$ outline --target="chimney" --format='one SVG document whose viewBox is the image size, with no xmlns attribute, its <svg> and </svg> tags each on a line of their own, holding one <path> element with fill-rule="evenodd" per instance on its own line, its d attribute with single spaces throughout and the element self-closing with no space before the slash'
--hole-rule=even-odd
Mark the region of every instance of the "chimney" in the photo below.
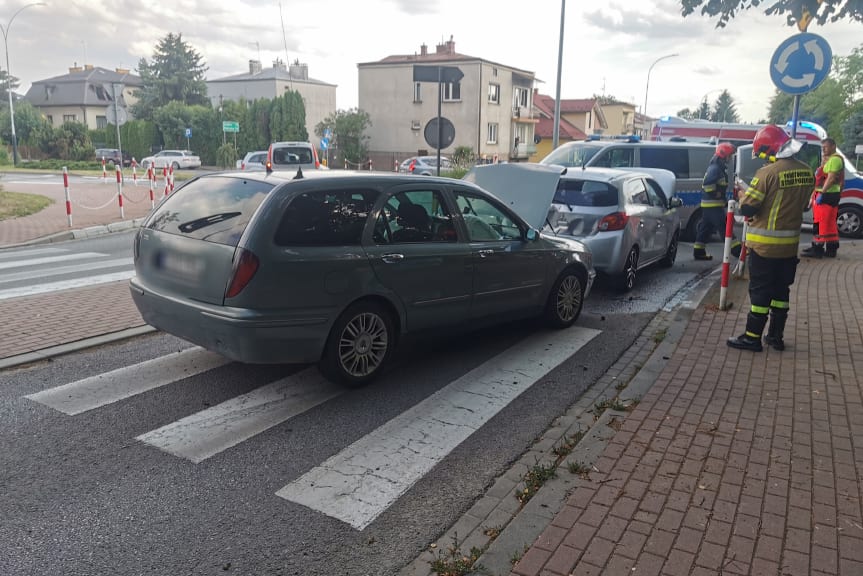
<svg viewBox="0 0 863 576">
<path fill-rule="evenodd" d="M 451 35 L 450 39 L 446 44 L 447 49 L 447 53 L 451 54 L 455 54 L 455 43 L 453 39 L 453 36 Z"/>
<path fill-rule="evenodd" d="M 436 54 L 455 54 L 455 44 L 452 35 L 449 40 L 441 44 L 436 45 Z"/>
<path fill-rule="evenodd" d="M 77 65 L 77 62 L 74 62 L 72 67 L 68 67 L 70 68 L 68 69 L 70 74 L 72 73 L 79 72 L 83 71 L 83 68 Z"/>
<path fill-rule="evenodd" d="M 121 68 L 115 68 L 115 71 L 116 73 L 124 75 L 129 74 L 129 69 Z"/>
<path fill-rule="evenodd" d="M 421 56 L 427 56 L 428 54 L 428 47 L 424 42 L 421 46 L 421 53 L 420 51 Z"/>
<path fill-rule="evenodd" d="M 252 75 L 256 75 L 262 73 L 262 63 L 258 60 L 249 60 L 249 73 Z"/>
<path fill-rule="evenodd" d="M 94 66 L 90 64 L 84 64 L 84 70 L 93 70 L 94 68 Z"/>
<path fill-rule="evenodd" d="M 290 65 L 289 72 L 291 78 L 306 80 L 308 80 L 308 65 L 305 63 L 300 63 L 299 61 L 295 61 L 294 63 Z"/>
<path fill-rule="evenodd" d="M 287 71 L 287 69 L 286 65 L 282 60 L 277 58 L 277 59 L 273 61 L 273 68 L 276 70 Z"/>
</svg>

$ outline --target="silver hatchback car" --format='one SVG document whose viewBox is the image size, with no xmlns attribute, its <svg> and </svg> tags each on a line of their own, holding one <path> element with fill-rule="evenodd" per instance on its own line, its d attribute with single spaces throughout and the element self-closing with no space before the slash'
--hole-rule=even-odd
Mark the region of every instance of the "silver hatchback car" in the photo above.
<svg viewBox="0 0 863 576">
<path fill-rule="evenodd" d="M 588 250 L 576 240 L 546 236 L 538 231 L 552 198 L 549 193 L 534 220 L 527 220 L 509 206 L 538 204 L 536 195 L 527 190 L 515 198 L 499 199 L 475 185 L 453 179 L 380 173 L 312 171 L 303 174 L 285 171 L 270 174 L 235 172 L 207 174 L 190 181 L 162 201 L 138 231 L 134 243 L 135 276 L 130 282 L 131 294 L 144 320 L 155 327 L 238 361 L 250 363 L 318 363 L 328 378 L 356 385 L 378 376 L 402 334 L 430 329 L 464 327 L 541 314 L 552 327 L 564 328 L 576 322 L 595 275 Z"/>
</svg>

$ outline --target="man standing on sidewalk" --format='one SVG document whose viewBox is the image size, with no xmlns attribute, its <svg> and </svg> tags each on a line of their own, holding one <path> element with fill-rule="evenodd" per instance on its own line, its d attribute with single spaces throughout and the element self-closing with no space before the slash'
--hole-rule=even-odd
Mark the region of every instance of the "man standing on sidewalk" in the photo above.
<svg viewBox="0 0 863 576">
<path fill-rule="evenodd" d="M 761 337 L 770 314 L 770 326 L 765 341 L 776 350 L 784 350 L 783 335 L 789 309 L 790 286 L 794 282 L 798 260 L 797 255 L 803 214 L 808 204 L 815 181 L 813 172 L 809 166 L 793 157 L 802 147 L 802 143 L 792 139 L 781 128 L 769 124 L 758 131 L 753 142 L 753 157 L 768 158 L 768 164 L 758 170 L 741 200 L 740 213 L 749 220 L 746 242 L 751 251 L 749 293 L 751 304 L 744 333 L 727 341 L 728 346 L 745 350 L 762 351 Z"/>
<path fill-rule="evenodd" d="M 844 186 L 844 163 L 842 157 L 837 153 L 835 141 L 831 138 L 825 138 L 822 142 L 822 166 L 818 169 L 823 172 L 823 180 L 816 190 L 813 208 L 813 217 L 814 221 L 812 246 L 802 251 L 800 256 L 817 258 L 828 257 L 836 257 L 839 245 L 839 239 L 837 222 L 839 205 L 841 193 Z"/>
</svg>

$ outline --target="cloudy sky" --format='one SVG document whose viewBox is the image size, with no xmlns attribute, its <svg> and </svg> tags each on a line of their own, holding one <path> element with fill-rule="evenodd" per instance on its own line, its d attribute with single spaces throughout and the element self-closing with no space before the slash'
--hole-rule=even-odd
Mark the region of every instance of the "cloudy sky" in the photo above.
<svg viewBox="0 0 863 576">
<path fill-rule="evenodd" d="M 63 74 L 76 63 L 135 69 L 141 57 L 150 60 L 156 43 L 169 32 L 178 33 L 201 54 L 209 67 L 208 78 L 217 78 L 246 71 L 249 59 L 261 59 L 267 68 L 275 58 L 308 63 L 310 77 L 337 85 L 337 106 L 343 109 L 357 106 L 357 63 L 377 61 L 389 55 L 417 53 L 424 42 L 432 52 L 435 45 L 452 37 L 459 53 L 535 72 L 541 93 L 555 96 L 561 7 L 560 0 L 511 1 L 507 0 L 332 0 L 328 2 L 297 0 L 173 0 L 155 3 L 138 0 L 45 0 L 47 5 L 31 7 L 18 14 L 8 32 L 11 73 L 22 81 L 18 91 L 25 92 L 33 81 Z M 716 20 L 696 14 L 682 18 L 679 0 L 610 0 L 595 2 L 569 0 L 566 7 L 561 97 L 582 98 L 604 93 L 643 107 L 648 68 L 656 59 L 669 54 L 679 54 L 656 64 L 650 76 L 647 111 L 652 116 L 671 114 L 684 107 L 695 108 L 705 96 L 712 102 L 723 88 L 730 90 L 743 120 L 753 122 L 765 117 L 773 89 L 768 70 L 770 57 L 783 40 L 798 31 L 786 25 L 784 17 L 767 17 L 758 9 L 743 12 L 724 29 L 715 28 Z M 863 42 L 863 24 L 846 22 L 808 28 L 827 39 L 836 55 L 846 55 Z M 33 0 L 0 0 L 0 23 L 5 27 L 14 13 Z"/>
</svg>

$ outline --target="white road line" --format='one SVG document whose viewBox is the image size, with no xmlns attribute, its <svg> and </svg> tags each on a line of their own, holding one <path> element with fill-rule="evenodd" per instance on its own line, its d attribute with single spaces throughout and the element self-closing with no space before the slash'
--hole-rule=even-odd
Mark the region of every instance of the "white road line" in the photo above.
<svg viewBox="0 0 863 576">
<path fill-rule="evenodd" d="M 5 262 L 0 262 L 0 270 L 4 269 L 33 266 L 83 259 L 104 257 L 109 255 L 103 253 L 86 252 L 82 253 L 75 253 L 65 254 L 61 256 L 53 256 Z"/>
<path fill-rule="evenodd" d="M 92 276 L 57 282 L 41 284 L 26 287 L 12 288 L 4 290 L 0 290 L 0 300 L 40 294 L 70 289 L 77 288 L 130 279 L 135 276 L 134 270 Z"/>
<path fill-rule="evenodd" d="M 535 334 L 462 376 L 417 405 L 396 417 L 281 489 L 275 494 L 290 501 L 298 503 L 343 521 L 361 531 L 449 453 L 519 395 L 599 334 L 597 330 L 582 328 Z"/>
<path fill-rule="evenodd" d="M 67 253 L 68 251 L 64 249 L 52 248 L 41 248 L 37 249 L 22 250 L 8 251 L 0 250 L 0 260 L 4 260 L 14 258 L 28 258 L 36 255 L 49 254 Z"/>
<path fill-rule="evenodd" d="M 133 266 L 133 258 L 129 257 L 97 261 L 86 264 L 53 267 L 47 270 L 43 269 L 35 271 L 31 271 L 14 273 L 8 273 L 0 276 L 0 284 L 16 282 L 21 280 L 40 279 L 65 274 L 71 274 L 105 268 Z"/>
<path fill-rule="evenodd" d="M 312 367 L 205 410 L 192 415 L 153 431 L 140 435 L 137 439 L 172 454 L 198 463 L 345 392 L 345 388 L 331 383 L 324 379 L 316 368 Z"/>
<path fill-rule="evenodd" d="M 26 396 L 27 398 L 69 415 L 74 415 L 89 411 L 197 374 L 219 367 L 230 362 L 225 358 L 197 346 L 151 360 L 118 369 L 57 387 Z"/>
</svg>

